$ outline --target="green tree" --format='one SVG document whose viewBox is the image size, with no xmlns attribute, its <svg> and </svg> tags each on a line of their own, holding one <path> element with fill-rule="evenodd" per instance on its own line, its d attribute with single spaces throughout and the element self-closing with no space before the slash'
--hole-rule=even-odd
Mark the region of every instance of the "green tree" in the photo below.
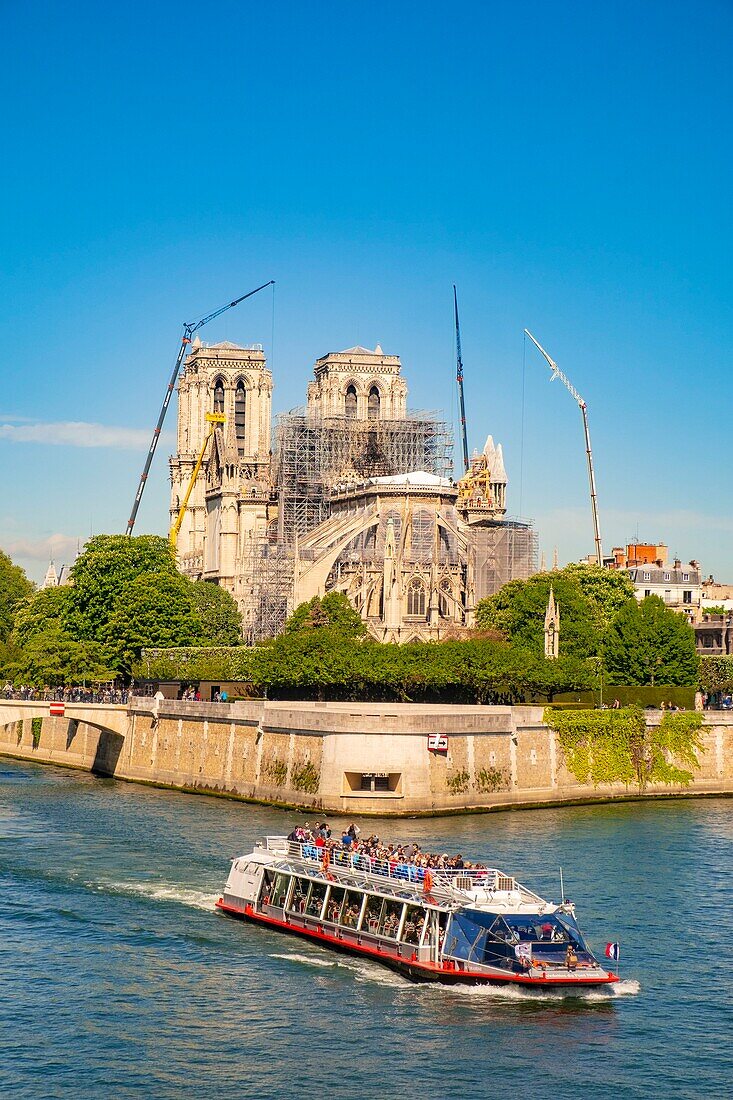
<svg viewBox="0 0 733 1100">
<path fill-rule="evenodd" d="M 200 645 L 205 646 L 232 646 L 241 641 L 241 619 L 236 602 L 228 591 L 216 584 L 206 581 L 198 581 L 191 584 L 191 593 L 196 614 L 201 626 Z"/>
<path fill-rule="evenodd" d="M 478 628 L 499 630 L 507 640 L 538 655 L 544 652 L 544 618 L 551 587 L 560 609 L 560 650 L 563 655 L 581 658 L 596 655 L 601 645 L 601 632 L 597 624 L 596 611 L 584 594 L 576 577 L 563 571 L 535 574 L 526 581 L 515 580 L 504 585 L 496 594 L 481 601 L 477 604 L 476 621 Z"/>
<path fill-rule="evenodd" d="M 575 580 L 592 609 L 597 627 L 604 635 L 623 606 L 635 597 L 634 585 L 627 571 L 604 568 L 594 565 L 586 565 L 579 563 L 570 563 L 561 571 L 565 577 Z"/>
<path fill-rule="evenodd" d="M 297 607 L 285 625 L 285 633 L 290 634 L 312 631 L 318 629 L 327 628 L 347 637 L 360 637 L 366 634 L 366 628 L 358 612 L 353 608 L 348 599 L 343 593 L 332 592 L 321 598 L 317 596 Z"/>
<path fill-rule="evenodd" d="M 62 630 L 66 632 L 71 608 L 71 590 L 67 585 L 39 590 L 17 608 L 12 639 L 18 645 L 25 646 L 33 639 L 52 631 Z"/>
<path fill-rule="evenodd" d="M 21 567 L 14 564 L 9 556 L 0 550 L 0 641 L 7 640 L 12 630 L 17 609 L 32 594 L 34 587 Z"/>
<path fill-rule="evenodd" d="M 66 632 L 56 627 L 32 638 L 26 646 L 19 652 L 16 660 L 11 667 L 13 677 L 16 681 L 40 687 L 47 686 L 53 687 L 70 683 L 77 684 L 85 682 L 114 680 L 115 672 L 109 666 L 102 646 L 95 642 L 77 642 Z"/>
<path fill-rule="evenodd" d="M 603 653 L 606 678 L 610 684 L 694 686 L 698 679 L 699 659 L 695 650 L 694 632 L 684 616 L 667 607 L 658 596 L 649 596 L 639 603 L 635 600 L 623 606 L 608 632 Z"/>
<path fill-rule="evenodd" d="M 196 613 L 191 592 L 191 583 L 178 573 L 144 573 L 124 586 L 105 628 L 105 640 L 116 668 L 129 677 L 133 662 L 139 660 L 142 647 L 175 647 L 192 645 L 200 639 L 201 625 Z"/>
<path fill-rule="evenodd" d="M 154 575 L 173 577 L 178 576 L 172 551 L 167 540 L 158 536 L 129 537 L 120 535 L 99 535 L 91 538 L 72 568 L 71 604 L 67 624 L 72 635 L 80 640 L 104 641 L 109 638 L 108 624 L 126 590 L 140 577 Z"/>
</svg>

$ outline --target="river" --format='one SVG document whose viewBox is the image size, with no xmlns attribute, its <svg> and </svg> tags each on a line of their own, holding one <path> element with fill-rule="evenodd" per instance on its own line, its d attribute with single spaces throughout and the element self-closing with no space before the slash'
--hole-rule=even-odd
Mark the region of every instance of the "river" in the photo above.
<svg viewBox="0 0 733 1100">
<path fill-rule="evenodd" d="M 212 908 L 227 875 L 229 858 L 248 849 L 259 835 L 288 832 L 298 815 L 230 801 L 170 792 L 5 759 L 0 761 L 0 1090 L 19 1097 L 246 1097 L 411 1098 L 548 1097 L 719 1097 L 732 1094 L 731 1019 L 733 801 L 722 799 L 680 800 L 361 824 L 371 832 L 485 860 L 513 874 L 539 892 L 557 899 L 559 866 L 590 943 L 600 951 L 607 940 L 620 940 L 622 983 L 611 993 L 537 995 L 491 988 L 458 990 L 413 985 L 376 965 L 333 954 L 302 941 L 225 918 Z"/>
</svg>

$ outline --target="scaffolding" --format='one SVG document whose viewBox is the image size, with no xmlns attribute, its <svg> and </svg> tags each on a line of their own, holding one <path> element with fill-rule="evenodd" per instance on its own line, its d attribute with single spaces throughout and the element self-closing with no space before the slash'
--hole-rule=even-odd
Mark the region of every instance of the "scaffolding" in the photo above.
<svg viewBox="0 0 733 1100">
<path fill-rule="evenodd" d="M 434 413 L 412 411 L 406 418 L 398 420 L 358 420 L 344 416 L 323 418 L 315 417 L 303 408 L 277 417 L 275 437 L 275 472 L 279 504 L 279 540 L 289 542 L 304 535 L 329 517 L 329 490 L 342 481 L 423 471 L 446 477 L 452 473 L 452 429 Z"/>
<path fill-rule="evenodd" d="M 281 541 L 273 539 L 252 539 L 247 552 L 243 557 L 241 573 L 246 580 L 246 588 L 240 595 L 240 609 L 242 613 L 245 640 L 250 646 L 276 636 L 283 630 L 287 617 L 291 613 L 294 585 L 295 558 L 292 548 Z"/>
<path fill-rule="evenodd" d="M 503 519 L 484 520 L 469 526 L 467 530 L 469 552 L 473 560 L 473 573 L 475 602 L 494 594 L 506 583 L 514 579 L 525 580 L 537 572 L 538 538 L 531 521 Z"/>
</svg>

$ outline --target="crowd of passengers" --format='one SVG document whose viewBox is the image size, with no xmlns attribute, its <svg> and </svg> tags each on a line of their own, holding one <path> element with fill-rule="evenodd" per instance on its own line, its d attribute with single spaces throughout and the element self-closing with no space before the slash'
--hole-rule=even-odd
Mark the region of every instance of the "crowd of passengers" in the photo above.
<svg viewBox="0 0 733 1100">
<path fill-rule="evenodd" d="M 303 826 L 297 825 L 287 837 L 288 841 L 300 844 L 304 858 L 322 858 L 327 851 L 330 862 L 414 880 L 423 880 L 426 870 L 455 872 L 468 871 L 479 881 L 481 876 L 474 873 L 487 870 L 484 864 L 465 860 L 461 854 L 453 855 L 424 852 L 416 842 L 395 845 L 384 843 L 375 833 L 362 840 L 360 827 L 352 822 L 339 838 L 332 835 L 332 830 L 326 821 L 314 823 L 313 829 L 307 821 Z"/>
<path fill-rule="evenodd" d="M 79 686 L 72 686 L 51 688 L 47 686 L 42 688 L 23 685 L 16 687 L 8 681 L 2 689 L 2 698 L 9 700 L 34 701 L 50 701 L 115 704 L 121 703 L 125 704 L 128 700 L 128 691 L 124 689 L 97 687 L 93 688 L 87 688 Z"/>
</svg>

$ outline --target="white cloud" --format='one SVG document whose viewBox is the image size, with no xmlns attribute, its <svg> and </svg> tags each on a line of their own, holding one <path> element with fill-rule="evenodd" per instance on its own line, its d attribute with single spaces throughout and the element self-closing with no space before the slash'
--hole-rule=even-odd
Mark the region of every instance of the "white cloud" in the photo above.
<svg viewBox="0 0 733 1100">
<path fill-rule="evenodd" d="M 11 558 L 47 562 L 52 559 L 59 563 L 72 561 L 76 555 L 77 547 L 81 547 L 84 541 L 76 536 L 70 536 L 57 533 L 45 538 L 38 539 L 18 538 L 2 541 L 2 548 Z"/>
<path fill-rule="evenodd" d="M 17 443 L 32 443 L 87 448 L 110 448 L 128 450 L 142 450 L 150 447 L 151 431 L 147 429 L 120 427 L 80 421 L 42 422 L 30 422 L 15 418 L 6 418 L 0 425 L 0 438 Z M 164 433 L 160 439 L 167 444 L 173 441 L 173 433 Z"/>
</svg>

